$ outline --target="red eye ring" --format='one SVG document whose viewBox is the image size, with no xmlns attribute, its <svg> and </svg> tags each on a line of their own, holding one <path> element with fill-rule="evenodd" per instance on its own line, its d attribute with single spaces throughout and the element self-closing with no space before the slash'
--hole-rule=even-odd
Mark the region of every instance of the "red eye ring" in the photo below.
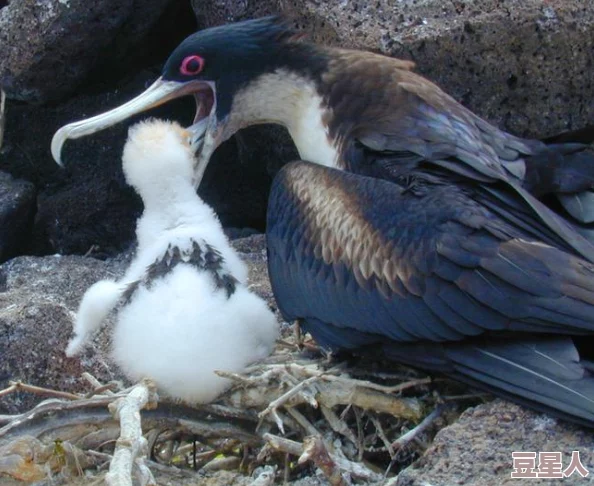
<svg viewBox="0 0 594 486">
<path fill-rule="evenodd" d="M 204 60 L 201 56 L 197 55 L 190 55 L 183 59 L 180 68 L 180 73 L 184 75 L 195 75 L 199 74 L 202 70 L 204 66 Z"/>
</svg>

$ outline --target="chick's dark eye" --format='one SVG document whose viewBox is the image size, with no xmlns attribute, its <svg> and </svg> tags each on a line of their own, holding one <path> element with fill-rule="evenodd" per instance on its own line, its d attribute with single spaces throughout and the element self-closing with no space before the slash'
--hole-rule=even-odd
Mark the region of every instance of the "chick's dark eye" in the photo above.
<svg viewBox="0 0 594 486">
<path fill-rule="evenodd" d="M 202 70 L 204 66 L 204 60 L 201 56 L 195 55 L 190 55 L 183 59 L 181 64 L 180 69 L 181 74 L 186 75 L 194 75 L 199 74 Z"/>
</svg>

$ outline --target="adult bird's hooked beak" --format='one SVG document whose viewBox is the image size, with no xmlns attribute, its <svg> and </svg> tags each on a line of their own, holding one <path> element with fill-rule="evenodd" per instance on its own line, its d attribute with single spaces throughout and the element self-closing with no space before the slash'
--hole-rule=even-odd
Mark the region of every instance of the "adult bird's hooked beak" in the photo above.
<svg viewBox="0 0 594 486">
<path fill-rule="evenodd" d="M 184 82 L 165 80 L 161 76 L 153 84 L 137 97 L 118 107 L 93 117 L 68 124 L 62 127 L 54 134 L 51 144 L 51 152 L 56 163 L 62 166 L 61 154 L 64 143 L 69 139 L 77 139 L 97 132 L 114 125 L 134 115 L 156 107 L 174 99 L 192 94 L 196 102 L 196 112 L 194 120 L 191 126 L 187 128 L 190 135 L 190 143 L 194 151 L 202 149 L 196 170 L 200 180 L 210 157 L 216 146 L 213 135 L 208 131 L 214 131 L 217 125 L 215 116 L 216 102 L 215 86 L 213 82 L 200 80 L 193 80 Z"/>
<path fill-rule="evenodd" d="M 297 104 L 295 93 L 301 92 L 294 84 L 287 87 L 282 81 L 283 76 L 276 71 L 286 63 L 286 50 L 292 51 L 295 34 L 284 21 L 275 17 L 266 18 L 205 29 L 189 36 L 174 50 L 164 64 L 161 77 L 140 95 L 125 104 L 110 111 L 91 118 L 66 125 L 58 130 L 52 140 L 51 151 L 56 162 L 61 165 L 61 150 L 66 140 L 77 138 L 92 134 L 142 112 L 183 96 L 192 95 L 196 102 L 196 114 L 193 124 L 187 129 L 191 135 L 191 144 L 197 151 L 196 181 L 200 181 L 210 158 L 216 148 L 241 128 L 257 123 L 277 122 L 283 124 L 294 116 L 293 109 Z M 299 56 L 295 63 L 310 70 L 311 61 L 308 56 Z M 274 82 L 263 82 L 268 77 L 274 77 Z"/>
</svg>

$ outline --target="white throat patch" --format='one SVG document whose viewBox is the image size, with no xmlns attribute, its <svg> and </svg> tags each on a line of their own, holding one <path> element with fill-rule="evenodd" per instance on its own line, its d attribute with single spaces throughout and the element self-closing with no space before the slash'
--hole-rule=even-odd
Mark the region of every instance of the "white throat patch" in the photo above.
<svg viewBox="0 0 594 486">
<path fill-rule="evenodd" d="M 261 76 L 236 95 L 229 124 L 232 132 L 250 125 L 265 123 L 279 123 L 287 128 L 303 160 L 330 167 L 339 167 L 338 151 L 330 141 L 327 128 L 323 122 L 323 113 L 322 100 L 311 80 L 285 70 L 278 70 Z"/>
<path fill-rule="evenodd" d="M 329 137 L 328 128 L 322 121 L 323 111 L 321 97 L 315 93 L 311 87 L 308 87 L 303 97 L 303 101 L 298 107 L 299 114 L 296 118 L 294 123 L 288 125 L 289 132 L 297 148 L 302 159 L 308 161 L 329 167 L 338 167 L 338 151 L 331 142 Z"/>
</svg>

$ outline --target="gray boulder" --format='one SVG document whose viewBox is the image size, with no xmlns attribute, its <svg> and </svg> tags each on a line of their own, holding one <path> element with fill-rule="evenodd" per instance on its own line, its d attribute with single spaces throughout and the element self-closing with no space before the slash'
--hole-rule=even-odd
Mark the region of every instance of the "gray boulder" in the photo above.
<svg viewBox="0 0 594 486">
<path fill-rule="evenodd" d="M 14 0 L 0 10 L 0 50 L 3 54 L 0 58 L 0 83 L 10 98 L 32 102 L 44 102 L 57 99 L 69 93 L 83 81 L 90 71 L 99 67 L 106 60 L 121 60 L 146 36 L 147 32 L 161 17 L 171 0 L 151 0 L 143 2 L 132 0 L 109 0 L 98 2 L 91 2 L 84 0 Z"/>
<path fill-rule="evenodd" d="M 589 472 L 590 477 L 594 471 L 594 458 L 591 453 L 594 433 L 578 427 L 529 410 L 514 404 L 498 399 L 492 402 L 469 409 L 452 425 L 441 430 L 436 436 L 433 443 L 424 456 L 400 474 L 395 486 L 492 486 L 526 484 L 541 486 L 557 484 L 584 484 L 589 481 L 575 472 L 570 477 L 553 479 L 540 478 L 522 479 L 512 479 L 513 465 L 512 452 L 537 452 L 536 464 L 538 468 L 538 452 L 562 452 L 563 470 L 570 465 L 572 451 L 579 451 L 582 464 Z"/>
<path fill-rule="evenodd" d="M 284 13 L 295 19 L 296 27 L 308 32 L 314 41 L 345 47 L 366 49 L 416 61 L 418 71 L 439 85 L 459 101 L 494 124 L 517 135 L 542 137 L 594 123 L 594 105 L 591 101 L 594 96 L 594 4 L 580 0 L 549 1 L 535 0 L 480 0 L 444 2 L 440 0 L 401 0 L 397 2 L 356 0 L 351 1 L 335 0 L 323 1 L 311 0 L 243 2 L 215 0 L 193 0 L 193 7 L 200 22 L 209 26 L 272 13 Z"/>
<path fill-rule="evenodd" d="M 72 330 L 72 321 L 79 302 L 86 289 L 96 281 L 105 278 L 113 278 L 120 270 L 120 265 L 77 256 L 49 256 L 45 257 L 17 257 L 0 266 L 0 389 L 7 388 L 9 381 L 21 380 L 26 383 L 65 391 L 88 390 L 81 381 L 81 372 L 88 371 L 104 382 L 119 377 L 101 351 L 108 341 L 108 333 L 104 331 L 83 354 L 81 359 L 69 359 L 63 353 Z M 0 399 L 0 413 L 17 413 L 25 411 L 40 401 L 39 397 L 24 393 L 9 394 Z"/>
</svg>

